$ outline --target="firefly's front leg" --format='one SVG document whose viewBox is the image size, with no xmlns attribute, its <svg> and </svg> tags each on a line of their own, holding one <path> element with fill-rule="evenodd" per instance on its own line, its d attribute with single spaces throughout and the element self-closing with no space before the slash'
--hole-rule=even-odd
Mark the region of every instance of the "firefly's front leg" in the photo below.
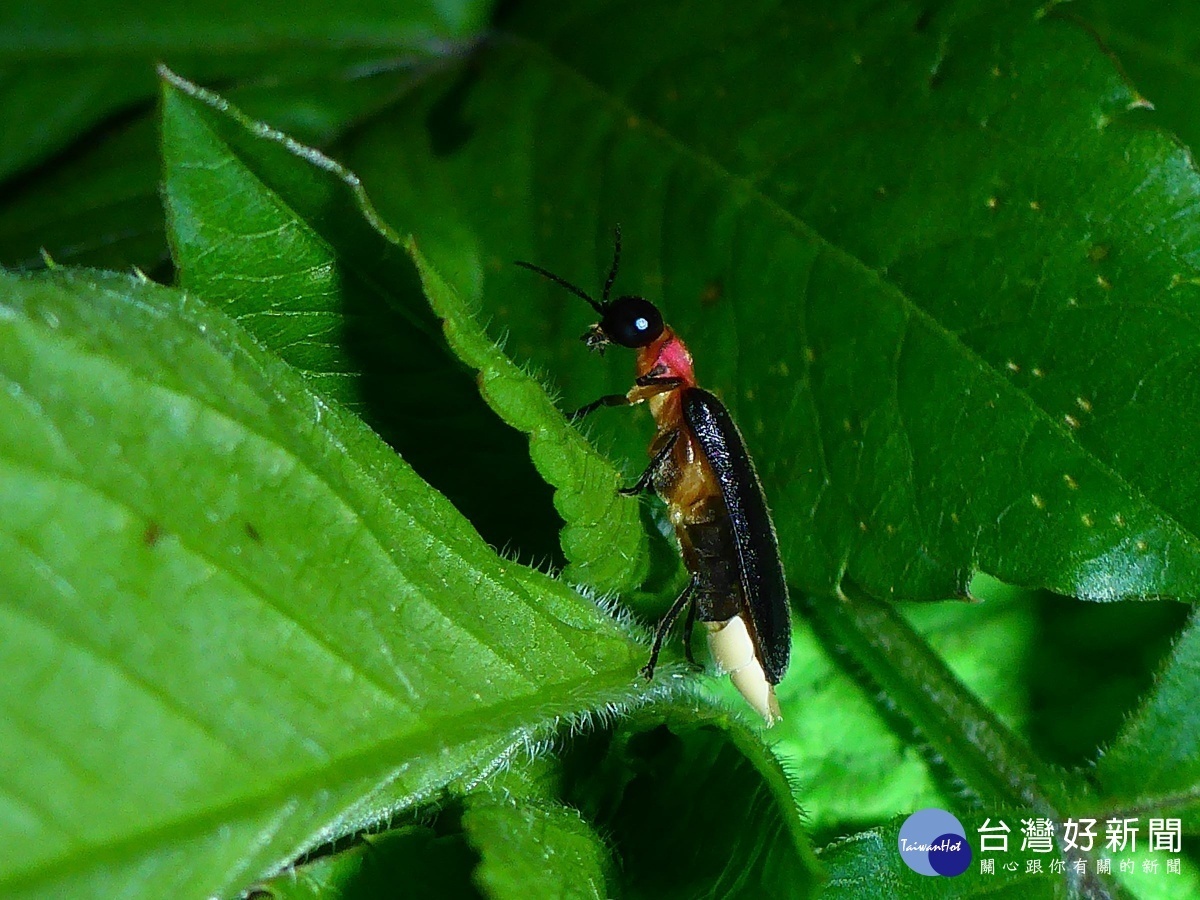
<svg viewBox="0 0 1200 900">
<path fill-rule="evenodd" d="M 634 402 L 625 394 L 616 394 L 604 396 L 568 414 L 567 419 L 571 422 L 579 421 L 599 408 L 607 406 L 614 406 L 629 405 Z"/>
<path fill-rule="evenodd" d="M 636 379 L 636 387 L 626 394 L 606 395 L 568 414 L 567 419 L 572 422 L 578 421 L 601 407 L 629 405 L 640 403 L 658 394 L 675 389 L 682 384 L 682 380 L 675 376 L 665 377 L 649 374 Z"/>
</svg>

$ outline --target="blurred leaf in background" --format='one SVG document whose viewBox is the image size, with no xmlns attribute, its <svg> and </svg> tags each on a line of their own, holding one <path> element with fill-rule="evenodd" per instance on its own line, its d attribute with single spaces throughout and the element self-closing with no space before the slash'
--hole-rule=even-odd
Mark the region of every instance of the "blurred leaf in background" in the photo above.
<svg viewBox="0 0 1200 900">
<path fill-rule="evenodd" d="M 117 3 L 4 4 L 0 9 L 0 177 L 5 183 L 0 228 L 0 264 L 24 267 L 39 265 L 39 248 L 60 262 L 123 268 L 133 264 L 148 270 L 167 262 L 161 208 L 156 197 L 159 172 L 154 104 L 157 93 L 156 63 L 168 63 L 183 73 L 227 87 L 251 112 L 307 142 L 324 145 L 407 89 L 418 66 L 459 53 L 486 20 L 489 4 L 481 2 L 430 3 L 369 1 L 334 4 L 307 2 L 236 3 L 121 0 Z"/>
<path fill-rule="evenodd" d="M 5 896 L 345 897 L 432 896 L 1200 897 L 1195 634 L 1188 610 L 1200 580 L 1198 226 L 1196 13 L 1186 4 L 985 2 L 649 3 L 217 4 L 47 4 L 0 9 L 0 225 L 0 284 L 0 652 L 7 676 L 0 697 L 0 892 Z M 763 736 L 725 680 L 690 675 L 676 645 L 653 684 L 638 679 L 644 635 L 615 604 L 651 621 L 678 590 L 680 568 L 661 506 L 615 495 L 643 467 L 651 423 L 642 411 L 602 410 L 580 432 L 558 412 L 629 387 L 628 355 L 591 356 L 578 341 L 591 311 L 510 262 L 532 259 L 591 291 L 607 272 L 614 224 L 627 235 L 618 291 L 651 297 L 694 350 L 700 382 L 722 396 L 742 427 L 770 498 L 798 610 L 792 670 L 780 688 L 784 724 Z M 986 817 L 1141 817 L 1180 817 L 1186 837 L 1171 871 L 1066 852 L 1062 872 L 927 879 L 901 864 L 895 837 L 907 814 L 929 805 L 953 811 L 973 831 Z"/>
</svg>

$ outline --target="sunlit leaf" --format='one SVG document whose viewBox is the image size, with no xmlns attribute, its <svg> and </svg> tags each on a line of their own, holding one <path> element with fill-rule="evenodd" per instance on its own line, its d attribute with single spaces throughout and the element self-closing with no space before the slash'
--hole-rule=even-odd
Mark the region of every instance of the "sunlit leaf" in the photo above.
<svg viewBox="0 0 1200 900">
<path fill-rule="evenodd" d="M 0 651 L 6 661 L 0 720 L 0 892 L 5 896 L 207 896 L 235 891 L 318 843 L 426 799 L 573 714 L 634 700 L 648 689 L 636 674 L 645 654 L 606 614 L 550 578 L 497 557 L 459 515 L 357 419 L 323 400 L 225 317 L 175 291 L 112 276 L 64 273 L 40 277 L 0 276 L 0 500 L 7 511 L 0 526 Z"/>
</svg>

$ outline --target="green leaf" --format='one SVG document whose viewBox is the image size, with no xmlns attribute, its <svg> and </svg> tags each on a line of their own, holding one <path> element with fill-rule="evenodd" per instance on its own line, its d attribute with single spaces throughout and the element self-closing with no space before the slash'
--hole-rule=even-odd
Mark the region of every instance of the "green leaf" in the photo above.
<svg viewBox="0 0 1200 900">
<path fill-rule="evenodd" d="M 809 601 L 806 611 L 831 644 L 843 647 L 863 669 L 871 682 L 887 692 L 890 701 L 900 707 L 932 748 L 983 802 L 1035 809 L 1040 816 L 1052 815 L 1066 804 L 1070 792 L 1064 788 L 1062 775 L 1046 765 L 954 676 L 953 671 L 915 635 L 893 605 L 879 601 L 854 591 L 833 600 Z"/>
<path fill-rule="evenodd" d="M 405 896 L 450 896 L 602 898 L 612 896 L 612 862 L 603 843 L 577 811 L 563 805 L 556 799 L 560 790 L 559 764 L 552 758 L 543 757 L 510 767 L 438 814 L 433 829 L 408 826 L 364 839 L 362 843 L 286 871 L 258 888 L 281 900 L 299 900 L 306 897 L 360 897 L 393 896 L 396 884 L 404 884 Z"/>
<path fill-rule="evenodd" d="M 1185 153 L 1129 110 L 1140 100 L 1082 27 L 1024 4 L 958 2 L 926 12 L 910 6 L 840 5 L 835 11 L 757 3 L 731 23 L 718 4 L 612 10 L 600 2 L 565 9 L 535 2 L 515 8 L 505 23 L 512 36 L 397 106 L 392 115 L 348 137 L 342 150 L 387 218 L 411 230 L 439 271 L 465 291 L 485 272 L 485 308 L 511 329 L 508 352 L 553 371 L 570 403 L 628 387 L 629 370 L 584 358 L 573 342 L 590 313 L 562 291 L 492 263 L 525 257 L 593 291 L 608 269 L 611 223 L 621 222 L 627 240 L 618 291 L 650 295 L 690 343 L 702 383 L 721 392 L 746 434 L 772 504 L 791 582 L 841 619 L 835 634 L 976 798 L 1016 798 L 1050 810 L 1087 801 L 1087 788 L 1044 762 L 900 620 L 824 599 L 841 587 L 884 598 L 961 595 L 977 571 L 1090 599 L 1195 595 L 1198 476 L 1181 449 L 1195 442 L 1191 369 L 1196 358 L 1192 243 L 1197 180 Z M 647 429 L 613 413 L 598 424 L 620 458 L 640 457 Z M 843 804 L 880 810 L 875 797 L 850 794 Z M 977 639 L 979 622 L 963 622 L 963 641 Z M 802 699 L 785 697 L 785 722 Z"/>
<path fill-rule="evenodd" d="M 280 45 L 274 6 L 195 24 L 213 10 L 148 12 L 146 31 L 53 6 L 0 33 L 0 168 L 14 165 L 0 208 L 0 259 L 156 263 L 164 245 L 149 156 L 147 33 L 191 75 L 215 77 L 241 110 L 349 162 L 413 246 L 426 277 L 360 206 L 345 173 L 181 84 L 166 111 L 174 206 L 188 297 L 126 280 L 72 273 L 15 283 L 59 305 L 0 304 L 0 393 L 0 647 L 11 681 L 0 692 L 0 894 L 230 895 L 315 845 L 392 820 L 426 823 L 303 864 L 267 884 L 334 896 L 475 895 L 468 874 L 501 893 L 536 866 L 535 830 L 602 875 L 608 894 L 803 893 L 816 879 L 788 787 L 823 835 L 863 832 L 824 851 L 834 896 L 1058 895 L 1119 896 L 1119 886 L 1055 879 L 908 879 L 884 819 L 918 806 L 1022 801 L 1067 815 L 1180 815 L 1194 831 L 1193 625 L 1182 633 L 1156 684 L 1092 771 L 1060 772 L 1111 736 L 1184 606 L 1151 613 L 1050 599 L 892 608 L 872 598 L 972 595 L 984 572 L 1090 599 L 1196 597 L 1200 477 L 1194 465 L 1196 167 L 1161 125 L 1190 140 L 1192 10 L 1106 3 L 775 4 L 611 5 L 508 4 L 478 48 L 425 43 L 416 55 L 442 57 L 391 107 L 409 71 L 338 82 L 338 74 L 397 55 L 334 31 L 326 52 L 302 3 Z M 637 579 L 586 518 L 613 527 L 613 466 L 558 457 L 576 442 L 537 381 L 561 384 L 563 409 L 630 386 L 630 356 L 589 357 L 576 341 L 592 314 L 580 301 L 510 264 L 525 257 L 596 291 L 608 269 L 614 223 L 627 235 L 618 292 L 649 295 L 695 351 L 701 383 L 723 395 L 746 435 L 773 506 L 791 581 L 833 658 L 799 621 L 782 726 L 769 733 L 791 784 L 748 731 L 736 736 L 690 693 L 606 731 L 554 738 L 571 779 L 502 801 L 512 782 L 480 779 L 546 743 L 555 719 L 650 699 L 633 675 L 645 651 L 563 586 L 492 554 L 427 483 L 444 492 L 491 543 L 558 565 L 552 495 L 531 464 L 524 436 L 491 413 L 524 426 L 592 560 Z M 649 416 L 606 409 L 588 429 L 628 478 L 644 465 Z M 659 507 L 644 505 L 655 571 L 643 592 L 666 596 L 679 559 Z M 489 648 L 521 649 L 522 694 L 457 641 L 466 626 L 488 628 Z M 1183 873 L 1122 877 L 1138 895 L 1185 895 L 1198 877 L 1187 853 Z M 420 725 L 393 710 L 411 697 L 386 681 L 427 665 Z M 111 42 L 57 52 L 29 40 L 28 22 Z M 352 521 L 329 521 L 331 507 L 388 539 L 362 552 Z M 415 650 L 404 597 L 427 599 Z M 349 407 L 394 445 L 417 476 L 344 411 Z M 468 674 L 447 684 L 440 663 L 451 645 Z M 1074 15 L 1098 26 L 1135 89 Z M 652 693 L 696 682 L 664 670 Z M 468 842 L 461 810 L 483 809 Z M 632 518 L 613 533 L 644 541 Z"/>
<path fill-rule="evenodd" d="M 709 897 L 809 897 L 821 879 L 821 867 L 814 857 L 784 770 L 756 732 L 728 713 L 705 704 L 676 703 L 630 717 L 610 735 L 601 735 L 565 755 L 566 799 L 591 818 L 621 861 L 619 896 L 664 898 Z"/>
<path fill-rule="evenodd" d="M 1183 827 L 1192 834 L 1200 830 L 1200 711 L 1194 702 L 1200 683 L 1200 628 L 1195 614 L 1180 636 L 1157 678 L 1153 690 L 1126 724 L 1117 738 L 1097 760 L 1095 774 L 1101 789 L 1104 808 L 1114 814 L 1123 810 L 1132 810 L 1129 815 L 1181 817 Z"/>
<path fill-rule="evenodd" d="M 135 105 L 152 87 L 150 63 L 139 72 L 122 74 L 111 64 L 82 61 L 40 62 L 13 58 L 13 48 L 0 48 L 0 118 L 5 124 L 0 141 L 0 179 L 7 179 L 45 159 L 100 122 L 110 112 Z M 10 16 L 21 7 L 5 4 Z M 9 34 L 8 25 L 0 24 L 0 34 Z"/>
<path fill-rule="evenodd" d="M 930 12 L 858 2 L 819 12 L 798 5 L 751 4 L 731 23 L 723 3 L 647 3 L 632 11 L 596 0 L 581 5 L 523 4 L 506 20 L 511 39 L 492 42 L 471 64 L 405 99 L 390 117 L 352 135 L 344 151 L 386 218 L 413 232 L 428 256 L 461 291 L 486 272 L 486 310 L 512 328 L 509 352 L 553 371 L 571 402 L 600 394 L 599 364 L 574 345 L 588 310 L 560 289 L 492 261 L 526 257 L 594 289 L 608 265 L 610 224 L 620 220 L 627 239 L 619 290 L 651 295 L 691 344 L 701 382 L 719 390 L 742 426 L 773 506 L 789 577 L 799 589 L 827 596 L 846 577 L 877 597 L 936 599 L 963 593 L 975 572 L 1090 599 L 1192 595 L 1200 578 L 1200 472 L 1173 449 L 1200 443 L 1190 388 L 1200 332 L 1195 313 L 1198 269 L 1188 255 L 1200 182 L 1181 147 L 1126 114 L 1141 101 L 1084 29 L 1031 3 L 955 1 Z M 643 438 L 613 412 L 610 437 L 619 455 L 633 459 Z M 629 384 L 614 368 L 604 387 Z"/>
<path fill-rule="evenodd" d="M 799 816 L 778 763 L 756 737 L 721 711 L 684 700 L 626 720 L 615 731 L 574 736 L 561 747 L 558 760 L 543 758 L 507 769 L 470 794 L 438 815 L 433 832 L 407 827 L 383 836 L 390 843 L 386 847 L 369 837 L 369 848 L 355 847 L 281 874 L 261 887 L 280 899 L 324 896 L 347 897 L 390 895 L 381 885 L 389 872 L 419 894 L 438 876 L 410 852 L 427 844 L 432 849 L 429 866 L 444 865 L 461 828 L 479 858 L 450 860 L 463 871 L 474 868 L 474 879 L 485 896 L 626 897 L 762 896 L 807 897 L 819 880 L 819 867 L 800 828 Z M 622 851 L 621 873 L 613 871 L 606 842 Z M 564 797 L 595 818 L 595 825 L 558 799 Z M 465 896 L 462 886 L 452 884 L 443 895 Z"/>
<path fill-rule="evenodd" d="M 488 5 L 478 0 L 415 0 L 399 5 L 381 0 L 353 0 L 333 6 L 307 0 L 240 5 L 206 1 L 149 5 L 132 0 L 95 4 L 54 0 L 36 5 L 6 4 L 0 9 L 0 119 L 6 126 L 0 139 L 0 180 L 65 146 L 113 112 L 150 99 L 155 89 L 154 64 L 167 60 L 197 78 L 261 78 L 311 70 L 335 60 L 379 63 L 443 40 L 469 35 L 481 22 Z"/>
<path fill-rule="evenodd" d="M 543 389 L 488 339 L 458 295 L 426 261 L 414 244 L 409 247 L 421 275 L 426 294 L 438 314 L 443 318 L 449 343 L 461 359 L 479 372 L 479 387 L 491 407 L 509 424 L 530 436 L 530 451 L 540 472 L 558 488 L 556 503 L 566 522 L 561 538 L 565 555 L 572 562 L 563 573 L 565 578 L 606 590 L 632 589 L 644 581 L 648 566 L 646 536 L 641 526 L 636 499 L 619 496 L 620 479 L 610 465 L 602 461 L 580 432 L 568 426 Z"/>
<path fill-rule="evenodd" d="M 267 882 L 260 884 L 250 896 L 257 900 L 370 900 L 396 895 L 397 886 L 402 885 L 405 898 L 440 900 L 448 898 L 477 896 L 469 882 L 469 874 L 478 862 L 478 857 L 461 834 L 438 835 L 433 829 L 419 826 L 406 827 L 363 838 L 362 843 L 351 848 L 284 871 Z"/>
<path fill-rule="evenodd" d="M 377 219 L 353 174 L 233 110 L 224 101 L 176 78 L 164 84 L 164 142 L 166 189 L 175 259 L 182 285 L 219 300 L 233 316 L 300 370 L 324 393 L 360 409 L 420 472 L 444 490 L 494 543 L 522 545 L 520 526 L 542 495 L 529 481 L 527 451 L 542 476 L 558 489 L 554 504 L 565 522 L 561 544 L 569 562 L 566 577 L 605 590 L 633 587 L 646 576 L 646 542 L 635 500 L 618 496 L 619 476 L 563 418 L 535 379 L 508 360 L 488 339 L 459 297 L 418 257 L 425 294 L 415 279 L 413 264 L 391 231 Z M 505 423 L 530 436 L 529 450 L 482 405 L 478 391 Z M 458 359 L 479 372 L 478 379 L 467 376 Z M 527 530 L 547 529 L 544 522 L 533 520 Z M 443 344 L 443 327 L 457 358 Z M 431 314 L 426 294 L 444 323 Z M 528 473 L 522 482 L 505 472 Z"/>
<path fill-rule="evenodd" d="M 1020 851 L 1015 842 L 1005 854 L 986 854 L 995 860 L 995 874 L 980 873 L 977 827 L 984 824 L 983 817 L 959 816 L 973 851 L 972 864 L 963 874 L 950 878 L 924 876 L 908 868 L 897 849 L 899 833 L 905 818 L 896 819 L 885 825 L 844 838 L 821 850 L 821 859 L 828 866 L 829 877 L 820 900 L 956 900 L 975 897 L 1055 900 L 1067 897 L 1063 876 L 1049 870 L 1053 854 L 1041 856 L 1041 873 L 1026 872 L 1026 861 L 1039 858 L 1037 854 Z M 1016 864 L 1016 871 L 1005 870 L 1005 864 Z M 1009 816 L 1007 821 L 1015 824 L 1016 816 Z"/>
<path fill-rule="evenodd" d="M 612 865 L 603 843 L 577 811 L 555 803 L 534 801 L 529 798 L 503 797 L 484 793 L 469 799 L 462 823 L 470 842 L 480 854 L 481 862 L 473 877 L 486 895 L 497 900 L 534 897 L 591 898 L 598 900 L 613 896 L 608 871 Z"/>
<path fill-rule="evenodd" d="M 0 694 L 0 892 L 5 896 L 207 896 L 232 893 L 318 843 L 435 796 L 451 782 L 505 758 L 565 717 L 618 706 L 670 688 L 665 682 L 647 688 L 636 673 L 645 653 L 604 613 L 552 579 L 496 556 L 454 510 L 358 420 L 322 398 L 230 321 L 190 296 L 127 278 L 65 271 L 41 277 L 0 275 L 0 556 L 0 635 L 7 676 Z"/>
<path fill-rule="evenodd" d="M 837 666 L 838 660 L 823 649 L 811 629 L 802 623 L 794 630 L 791 667 L 778 692 L 786 715 L 772 732 L 773 748 L 783 761 L 812 831 L 831 833 L 844 824 L 880 821 L 931 806 L 954 810 L 962 804 L 961 785 L 946 785 L 944 773 L 930 767 L 929 758 L 938 758 L 939 749 L 897 716 L 882 709 L 874 684 L 869 691 Z M 1029 718 L 1024 673 L 1027 667 L 1028 639 L 1034 624 L 1031 598 L 998 587 L 973 585 L 973 592 L 988 594 L 982 604 L 951 603 L 911 605 L 899 610 L 971 692 L 1011 728 L 1023 726 Z M 898 694 L 889 680 L 881 685 L 888 694 Z"/>
<path fill-rule="evenodd" d="M 1200 896 L 1200 868 L 1192 856 L 1175 857 L 1180 860 L 1180 871 L 1176 873 L 1165 871 L 1165 862 L 1161 859 L 1156 859 L 1158 866 L 1152 871 L 1148 872 L 1135 866 L 1131 872 L 1120 871 L 1116 876 L 1124 887 L 1139 900 L 1177 900 L 1177 898 Z"/>
<path fill-rule="evenodd" d="M 149 110 L 126 125 L 100 134 L 68 159 L 19 184 L 0 208 L 0 263 L 17 268 L 42 268 L 44 251 L 57 264 L 87 265 L 122 270 L 135 266 L 149 272 L 169 260 L 160 193 L 159 128 L 156 115 Z M 408 67 L 379 71 L 339 70 L 230 88 L 230 96 L 252 114 L 314 146 L 326 146 L 350 127 L 392 99 L 415 76 Z"/>
<path fill-rule="evenodd" d="M 1157 122 L 1173 131 L 1192 148 L 1200 147 L 1200 128 L 1197 123 L 1196 91 L 1200 84 L 1200 19 L 1195 6 L 1187 3 L 1133 4 L 1119 0 L 1072 0 L 1063 12 L 1078 17 L 1094 29 L 1107 50 L 1115 54 L 1122 68 L 1153 108 Z"/>
<path fill-rule="evenodd" d="M 169 257 L 163 232 L 161 201 L 157 192 L 157 167 L 153 155 L 158 137 L 155 125 L 148 115 L 102 139 L 76 164 L 51 172 L 16 191 L 0 209 L 0 259 L 6 267 L 29 270 L 46 267 L 48 259 L 58 265 L 82 263 L 124 270 L 136 265 L 148 272 Z"/>
<path fill-rule="evenodd" d="M 1151 689 L 1157 672 L 1166 660 L 1173 643 L 1189 618 L 1190 607 L 1176 603 L 1081 604 L 1059 596 L 1041 595 L 1031 637 L 1024 647 L 1024 657 L 1016 662 L 1028 705 L 1037 714 L 1029 718 L 1027 734 L 1031 744 L 1042 757 L 1065 767 L 1091 769 L 1098 748 L 1113 741 L 1132 710 Z M 1007 656 L 996 660 L 1007 668 L 1014 665 Z"/>
</svg>

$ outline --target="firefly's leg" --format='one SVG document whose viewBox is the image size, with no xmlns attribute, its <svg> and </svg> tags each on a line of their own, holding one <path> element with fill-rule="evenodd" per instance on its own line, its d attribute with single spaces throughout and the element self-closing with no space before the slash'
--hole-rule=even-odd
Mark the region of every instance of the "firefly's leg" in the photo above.
<svg viewBox="0 0 1200 900">
<path fill-rule="evenodd" d="M 682 380 L 676 377 L 663 377 L 648 375 L 636 379 L 637 386 L 641 388 L 650 388 L 650 390 L 635 391 L 622 395 L 606 395 L 568 414 L 567 418 L 572 422 L 580 420 L 601 407 L 628 405 L 639 403 L 657 394 L 672 390 L 682 384 Z"/>
<path fill-rule="evenodd" d="M 652 678 L 663 643 L 675 620 L 686 604 L 693 603 L 692 593 L 695 586 L 694 581 L 691 581 L 676 600 L 660 622 L 655 633 L 650 659 L 645 667 L 641 670 L 641 674 L 648 680 Z"/>
<path fill-rule="evenodd" d="M 612 406 L 629 405 L 631 402 L 625 394 L 616 394 L 614 395 L 606 395 L 568 414 L 567 417 L 569 421 L 574 422 L 580 420 L 593 412 L 597 409 L 604 406 Z"/>
<path fill-rule="evenodd" d="M 646 469 L 639 478 L 635 484 L 630 487 L 617 489 L 619 494 L 626 496 L 635 496 L 652 488 L 653 477 L 668 458 L 679 437 L 679 431 L 673 431 L 663 447 L 654 456 Z"/>
</svg>

